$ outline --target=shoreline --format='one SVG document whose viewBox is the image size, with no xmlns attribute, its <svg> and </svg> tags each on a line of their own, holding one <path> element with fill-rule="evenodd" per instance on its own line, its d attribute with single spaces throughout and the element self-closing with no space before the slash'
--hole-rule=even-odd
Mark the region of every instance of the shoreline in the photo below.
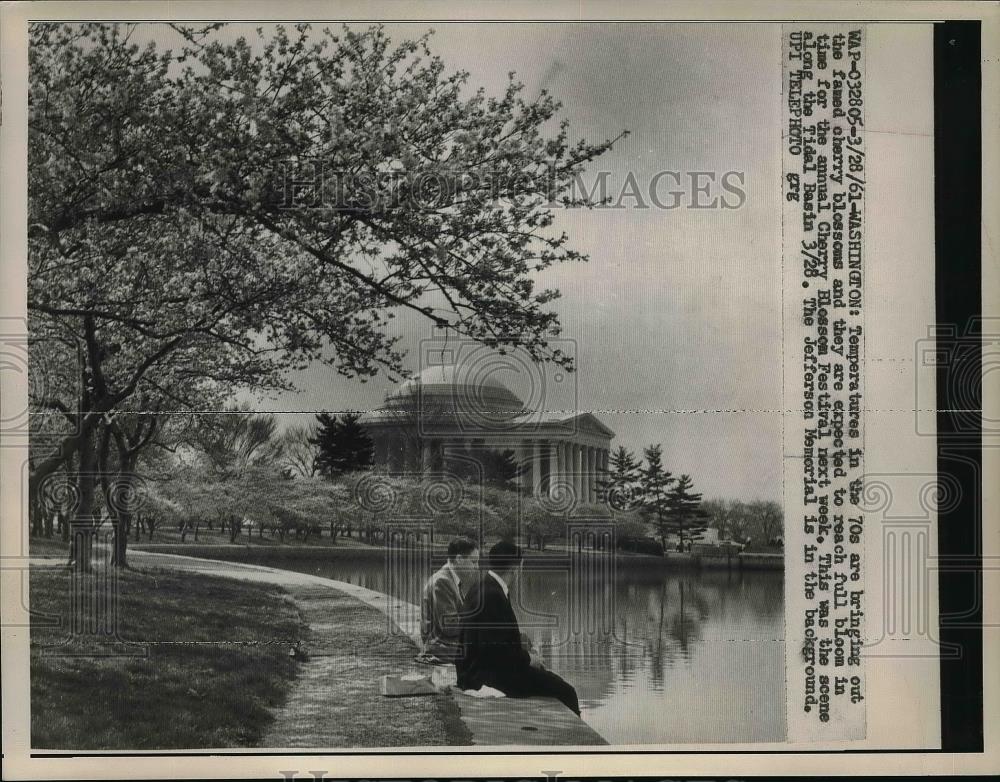
<svg viewBox="0 0 1000 782">
<path fill-rule="evenodd" d="M 210 558 L 215 554 L 221 555 L 244 552 L 257 556 L 268 556 L 277 561 L 287 558 L 330 560 L 355 558 L 368 560 L 384 558 L 386 547 L 361 545 L 335 546 L 228 543 L 214 544 L 169 542 L 171 543 L 133 543 L 128 551 L 156 553 L 204 558 Z M 784 554 L 760 553 L 743 553 L 728 557 L 670 552 L 661 557 L 617 552 L 615 559 L 616 565 L 647 569 L 673 568 L 715 570 L 784 572 Z M 530 569 L 533 563 L 547 567 L 568 565 L 570 557 L 568 550 L 555 548 L 547 551 L 525 550 L 525 567 Z M 437 567 L 445 561 L 445 550 L 442 545 L 431 552 L 431 562 Z"/>
<path fill-rule="evenodd" d="M 342 581 L 279 568 L 166 553 L 133 550 L 133 565 L 212 574 L 219 577 L 281 586 L 291 596 L 307 626 L 304 648 L 306 655 L 287 701 L 274 712 L 274 719 L 261 746 L 265 748 L 310 747 L 342 747 L 329 739 L 337 733 L 337 721 L 331 717 L 339 710 L 345 711 L 341 725 L 356 721 L 358 700 L 367 697 L 376 712 L 425 712 L 428 705 L 432 706 L 446 740 L 441 746 L 468 746 L 472 736 L 461 720 L 459 710 L 450 692 L 431 699 L 386 699 L 377 692 L 378 679 L 386 673 L 403 672 L 410 667 L 419 644 L 419 608 L 397 598 Z M 348 683 L 357 690 L 354 699 L 343 703 L 331 702 L 324 690 L 331 682 Z M 373 610 L 383 618 L 371 623 L 360 616 Z M 355 634 L 364 626 L 369 637 L 364 643 Z M 377 715 L 383 722 L 391 717 L 385 713 Z M 358 747 L 364 745 L 349 741 L 345 746 Z M 380 655 L 370 654 L 374 647 L 380 647 Z M 383 746 L 410 746 L 388 743 Z M 339 637 L 347 630 L 348 639 Z"/>
<path fill-rule="evenodd" d="M 607 745 L 606 741 L 592 728 L 555 699 L 542 697 L 481 699 L 450 689 L 434 697 L 443 730 L 449 740 L 449 746 L 535 746 L 539 745 L 567 747 Z M 322 593 L 332 591 L 378 611 L 387 619 L 390 637 L 394 626 L 414 647 L 412 653 L 419 649 L 419 607 L 384 593 L 325 577 L 265 566 L 136 549 L 131 552 L 142 564 L 206 572 L 225 577 L 281 584 L 291 594 L 302 611 L 311 633 L 330 625 L 309 617 L 309 611 L 323 610 L 315 601 L 324 599 Z M 330 708 L 307 687 L 294 687 L 288 702 L 274 716 L 287 715 L 283 721 L 295 723 L 300 714 L 324 713 Z M 310 658 L 302 666 L 317 668 L 313 676 L 320 679 L 330 673 L 322 664 L 340 651 L 313 647 L 311 641 L 306 644 Z M 304 730 L 278 726 L 268 735 L 289 745 L 315 747 Z M 412 655 L 397 661 L 396 673 L 405 673 L 407 668 L 420 673 L 429 673 L 429 669 L 416 663 Z M 405 710 L 406 703 L 424 698 L 389 698 Z"/>
</svg>

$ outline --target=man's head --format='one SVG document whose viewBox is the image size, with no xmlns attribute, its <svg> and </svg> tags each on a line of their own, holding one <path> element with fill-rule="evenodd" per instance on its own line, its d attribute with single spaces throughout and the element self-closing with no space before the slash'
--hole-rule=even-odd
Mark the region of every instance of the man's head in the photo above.
<svg viewBox="0 0 1000 782">
<path fill-rule="evenodd" d="M 488 557 L 489 568 L 507 582 L 511 584 L 520 569 L 523 555 L 521 548 L 512 542 L 501 540 L 490 549 Z"/>
<path fill-rule="evenodd" d="M 479 553 L 477 545 L 470 538 L 460 537 L 450 541 L 447 551 L 447 557 L 461 580 L 465 580 L 479 570 Z"/>
</svg>

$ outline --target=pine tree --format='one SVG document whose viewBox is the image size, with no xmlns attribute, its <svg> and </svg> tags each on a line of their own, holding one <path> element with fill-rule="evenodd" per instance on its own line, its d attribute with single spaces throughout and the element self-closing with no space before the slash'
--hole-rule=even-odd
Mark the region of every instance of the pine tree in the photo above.
<svg viewBox="0 0 1000 782">
<path fill-rule="evenodd" d="M 639 506 L 644 516 L 655 524 L 665 550 L 667 536 L 670 531 L 668 493 L 670 485 L 675 479 L 662 466 L 662 446 L 657 445 L 644 448 L 646 465 L 639 470 L 642 496 Z"/>
<path fill-rule="evenodd" d="M 500 489 L 511 490 L 516 489 L 516 480 L 522 472 L 514 451 L 510 449 L 499 451 L 490 451 L 485 454 L 483 467 L 485 480 L 488 484 Z"/>
<path fill-rule="evenodd" d="M 525 471 L 523 466 L 517 460 L 515 452 L 511 449 L 497 450 L 491 449 L 477 452 L 474 462 L 468 458 L 458 458 L 454 457 L 446 459 L 446 471 L 464 480 L 476 482 L 480 480 L 486 485 L 505 490 L 515 490 L 517 486 L 516 481 Z"/>
<path fill-rule="evenodd" d="M 633 452 L 620 445 L 610 456 L 610 468 L 598 481 L 600 500 L 616 511 L 627 512 L 636 508 L 641 504 L 640 465 Z"/>
<path fill-rule="evenodd" d="M 316 416 L 319 425 L 314 437 L 310 438 L 309 442 L 317 447 L 316 469 L 319 474 L 331 477 L 347 472 L 371 468 L 373 461 L 374 446 L 372 440 L 363 427 L 358 422 L 358 414 L 346 414 L 340 419 L 325 412 Z"/>
<path fill-rule="evenodd" d="M 689 475 L 683 474 L 676 482 L 666 496 L 668 526 L 678 535 L 682 549 L 686 541 L 693 541 L 701 539 L 707 527 L 707 515 L 701 508 L 702 495 L 691 491 L 693 483 Z"/>
</svg>

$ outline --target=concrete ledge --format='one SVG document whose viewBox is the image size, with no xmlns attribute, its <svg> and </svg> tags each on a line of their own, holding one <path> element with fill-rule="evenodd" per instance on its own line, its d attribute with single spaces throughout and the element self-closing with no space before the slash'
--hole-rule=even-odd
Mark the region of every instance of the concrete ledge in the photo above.
<svg viewBox="0 0 1000 782">
<path fill-rule="evenodd" d="M 462 721 L 472 734 L 474 746 L 550 746 L 563 748 L 582 746 L 608 745 L 607 741 L 559 701 L 549 697 L 513 698 L 477 698 L 453 689 L 453 694 Z"/>
<path fill-rule="evenodd" d="M 784 571 L 784 555 L 776 553 L 742 553 L 740 556 L 741 565 L 743 569 L 778 570 Z"/>
</svg>

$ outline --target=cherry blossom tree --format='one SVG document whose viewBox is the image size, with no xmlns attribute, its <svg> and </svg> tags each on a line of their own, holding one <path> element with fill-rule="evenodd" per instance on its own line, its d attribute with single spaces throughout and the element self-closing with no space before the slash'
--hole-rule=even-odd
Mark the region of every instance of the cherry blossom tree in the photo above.
<svg viewBox="0 0 1000 782">
<path fill-rule="evenodd" d="M 571 358 L 549 344 L 560 328 L 549 306 L 559 292 L 535 289 L 535 274 L 555 263 L 586 260 L 554 226 L 554 208 L 595 206 L 571 187 L 585 166 L 611 147 L 614 141 L 571 143 L 559 103 L 545 92 L 528 101 L 513 73 L 501 95 L 489 96 L 431 52 L 429 36 L 393 45 L 382 27 L 318 31 L 307 25 L 258 30 L 254 38 L 223 39 L 218 27 L 174 27 L 175 48 L 139 43 L 153 28 L 135 25 L 38 23 L 31 26 L 29 113 L 29 317 L 40 333 L 55 333 L 78 348 L 81 359 L 75 390 L 33 398 L 33 410 L 62 412 L 66 431 L 33 453 L 29 483 L 33 498 L 42 480 L 74 459 L 80 476 L 99 473 L 100 423 L 145 392 L 179 410 L 194 409 L 193 400 L 243 387 L 259 390 L 289 388 L 289 372 L 320 360 L 351 378 L 401 372 L 403 356 L 386 325 L 399 310 L 413 309 L 435 324 L 499 349 L 520 346 L 535 358 L 572 368 Z M 93 524 L 93 489 L 87 480 L 76 521 Z"/>
</svg>

